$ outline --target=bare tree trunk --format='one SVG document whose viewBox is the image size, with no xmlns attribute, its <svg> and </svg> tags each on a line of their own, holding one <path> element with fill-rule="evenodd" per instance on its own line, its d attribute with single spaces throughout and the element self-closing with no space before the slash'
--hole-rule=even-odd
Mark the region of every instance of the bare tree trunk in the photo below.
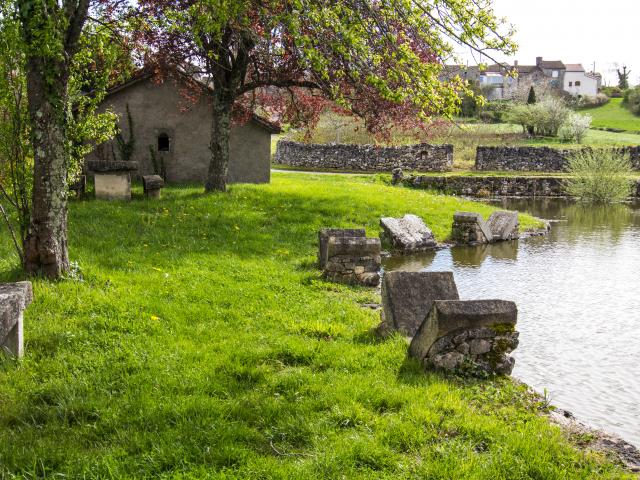
<svg viewBox="0 0 640 480">
<path fill-rule="evenodd" d="M 207 193 L 215 191 L 225 192 L 227 187 L 228 177 L 229 153 L 229 147 L 231 124 L 231 116 L 233 101 L 229 102 L 214 93 L 213 98 L 213 112 L 211 138 L 210 145 L 211 155 L 211 159 L 205 186 L 205 190 Z"/>
<path fill-rule="evenodd" d="M 42 274 L 50 278 L 58 278 L 69 269 L 67 242 L 67 184 L 68 164 L 66 148 L 65 110 L 68 74 L 64 65 L 42 59 L 31 58 L 27 66 L 27 84 L 34 156 L 34 171 L 31 219 L 24 246 L 25 258 L 25 269 L 27 273 Z"/>
</svg>

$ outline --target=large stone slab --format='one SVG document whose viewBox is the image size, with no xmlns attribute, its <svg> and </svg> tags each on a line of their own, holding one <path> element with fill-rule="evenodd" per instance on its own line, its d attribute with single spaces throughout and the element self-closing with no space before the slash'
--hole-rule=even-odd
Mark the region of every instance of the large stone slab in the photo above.
<svg viewBox="0 0 640 480">
<path fill-rule="evenodd" d="M 432 308 L 434 300 L 458 300 L 459 296 L 452 272 L 410 272 L 397 271 L 385 273 L 383 278 L 382 289 L 382 301 L 383 309 L 381 313 L 382 319 L 380 330 L 383 333 L 396 330 L 407 336 L 414 336 Z"/>
<path fill-rule="evenodd" d="M 514 302 L 498 300 L 455 301 L 437 300 L 410 344 L 409 354 L 420 361 L 428 368 L 455 370 L 462 368 L 471 368 L 490 373 L 510 374 L 514 365 L 514 359 L 506 355 L 518 346 L 518 334 L 515 330 L 517 319 L 517 308 Z"/>
<path fill-rule="evenodd" d="M 426 225 L 422 219 L 416 215 L 408 214 L 401 218 L 384 217 L 380 220 L 380 224 L 382 231 L 380 235 L 382 240 L 387 242 L 391 245 L 393 249 L 405 253 L 410 253 L 423 251 L 435 248 L 437 245 L 432 232 Z"/>
<path fill-rule="evenodd" d="M 455 212 L 452 228 L 452 240 L 459 244 L 479 244 L 490 243 L 493 239 L 493 235 L 487 224 L 480 214 L 472 212 Z"/>
<path fill-rule="evenodd" d="M 351 229 L 329 228 L 323 228 L 318 232 L 319 240 L 319 265 L 321 269 L 324 269 L 327 261 L 327 249 L 328 239 L 331 237 L 366 237 L 365 229 Z"/>
<path fill-rule="evenodd" d="M 519 238 L 519 219 L 518 212 L 508 211 L 497 211 L 492 213 L 487 221 L 487 225 L 493 236 L 492 241 L 502 241 L 515 240 Z"/>
<path fill-rule="evenodd" d="M 23 312 L 32 301 L 33 298 L 31 282 L 19 282 L 8 284 L 0 284 L 0 349 L 6 351 L 10 354 L 19 357 L 23 356 L 24 345 L 23 332 Z"/>
<path fill-rule="evenodd" d="M 95 174 L 94 179 L 95 195 L 97 199 L 108 200 L 131 200 L 131 180 L 129 172 L 122 172 L 120 173 L 108 173 L 104 174 L 100 173 Z"/>
</svg>

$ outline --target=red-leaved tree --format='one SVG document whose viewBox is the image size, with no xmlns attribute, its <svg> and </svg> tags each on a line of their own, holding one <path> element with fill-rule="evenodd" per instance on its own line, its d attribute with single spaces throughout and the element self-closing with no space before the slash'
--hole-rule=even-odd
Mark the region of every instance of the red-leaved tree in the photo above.
<svg viewBox="0 0 640 480">
<path fill-rule="evenodd" d="M 451 116 L 456 112 L 460 93 L 468 93 L 465 83 L 459 79 L 440 81 L 443 59 L 450 58 L 455 45 L 464 45 L 485 55 L 491 50 L 511 53 L 515 47 L 510 38 L 512 32 L 501 33 L 502 24 L 493 13 L 490 0 L 345 0 L 338 2 L 322 0 L 140 0 L 141 20 L 139 33 L 150 48 L 151 58 L 160 70 L 180 68 L 209 83 L 211 88 L 202 90 L 212 97 L 213 118 L 211 132 L 211 162 L 205 185 L 206 192 L 226 190 L 229 155 L 229 138 L 232 122 L 246 119 L 257 110 L 294 125 L 312 126 L 328 103 L 363 118 L 369 131 L 381 137 L 397 126 L 422 128 L 433 115 Z"/>
</svg>

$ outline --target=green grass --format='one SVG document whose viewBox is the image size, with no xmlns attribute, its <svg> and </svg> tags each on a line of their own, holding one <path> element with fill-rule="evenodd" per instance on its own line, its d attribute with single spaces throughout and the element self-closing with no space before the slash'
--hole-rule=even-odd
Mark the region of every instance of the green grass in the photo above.
<svg viewBox="0 0 640 480">
<path fill-rule="evenodd" d="M 602 106 L 583 110 L 579 113 L 585 113 L 590 114 L 593 118 L 592 126 L 598 128 L 610 128 L 634 132 L 640 132 L 640 116 L 635 115 L 621 104 L 623 99 L 619 98 L 613 98 L 606 104 Z"/>
<path fill-rule="evenodd" d="M 398 336 L 379 342 L 370 331 L 378 324 L 378 315 L 359 304 L 380 300 L 376 291 L 326 283 L 315 268 L 317 230 L 323 226 L 366 226 L 370 235 L 377 235 L 380 215 L 421 214 L 441 241 L 448 236 L 453 212 L 459 208 L 488 214 L 492 207 L 419 191 L 385 186 L 376 178 L 277 174 L 269 186 L 233 186 L 229 194 L 203 196 L 200 187 L 166 188 L 159 202 L 137 198 L 131 202 L 73 201 L 70 210 L 70 257 L 79 263 L 85 279 L 54 282 L 34 280 L 35 301 L 26 313 L 26 356 L 22 361 L 0 360 L 0 478 L 200 478 L 499 479 L 623 479 L 623 472 L 600 456 L 577 451 L 559 430 L 538 414 L 541 404 L 510 380 L 466 382 L 426 373 L 406 357 L 406 342 Z M 15 279 L 16 261 L 4 231 L 0 236 L 0 271 L 4 280 Z M 523 216 L 523 227 L 536 222 Z"/>
</svg>

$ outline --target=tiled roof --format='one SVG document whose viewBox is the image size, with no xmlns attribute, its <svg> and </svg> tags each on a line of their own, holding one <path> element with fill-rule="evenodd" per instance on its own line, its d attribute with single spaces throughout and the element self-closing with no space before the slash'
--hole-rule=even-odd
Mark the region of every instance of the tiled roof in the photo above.
<svg viewBox="0 0 640 480">
<path fill-rule="evenodd" d="M 585 70 L 582 64 L 566 64 L 566 70 L 569 72 L 584 72 Z"/>
<path fill-rule="evenodd" d="M 541 67 L 545 69 L 565 69 L 565 66 L 563 62 L 558 60 L 559 61 L 547 61 L 543 60 L 541 63 Z"/>
</svg>

